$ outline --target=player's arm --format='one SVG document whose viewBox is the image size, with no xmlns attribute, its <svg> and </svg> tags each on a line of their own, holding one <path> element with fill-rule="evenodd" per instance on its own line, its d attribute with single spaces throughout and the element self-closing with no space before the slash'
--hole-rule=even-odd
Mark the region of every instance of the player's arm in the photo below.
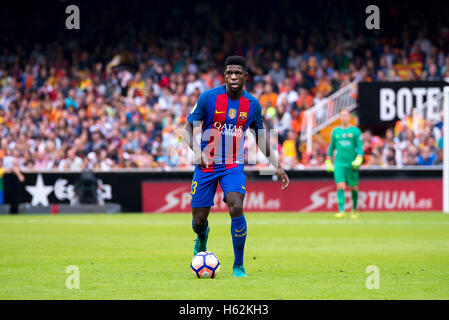
<svg viewBox="0 0 449 320">
<path fill-rule="evenodd" d="M 208 167 L 207 158 L 203 156 L 200 145 L 195 141 L 194 136 L 194 129 L 200 126 L 205 117 L 206 100 L 202 95 L 198 100 L 191 112 L 191 113 L 187 118 L 187 122 L 184 128 L 182 135 L 183 139 L 194 153 L 194 163 L 197 164 L 200 168 L 204 167 Z"/>
<path fill-rule="evenodd" d="M 188 121 L 187 121 L 182 134 L 183 139 L 194 153 L 195 154 L 195 158 L 194 162 L 195 164 L 199 163 L 199 166 L 202 167 L 203 163 L 201 157 L 197 157 L 197 155 L 201 153 L 200 147 L 194 138 L 194 132 L 193 134 L 194 129 L 193 124 Z"/>
<path fill-rule="evenodd" d="M 334 131 L 332 131 L 330 145 L 329 145 L 327 157 L 325 162 L 326 170 L 329 172 L 333 172 L 334 168 L 332 161 L 333 153 L 334 155 L 335 146 L 335 142 Z"/>
<path fill-rule="evenodd" d="M 15 174 L 19 180 L 19 181 L 23 183 L 25 180 L 25 178 L 21 171 L 17 158 L 14 158 L 13 160 L 13 164 L 11 168 L 4 171 L 9 172 L 11 172 Z"/>
<path fill-rule="evenodd" d="M 364 153 L 363 148 L 363 144 L 361 132 L 358 128 L 357 132 L 356 141 L 356 154 L 357 154 L 356 158 L 352 163 L 353 168 L 357 170 L 361 165 L 363 162 L 363 157 Z"/>
<path fill-rule="evenodd" d="M 281 189 L 284 190 L 288 187 L 289 183 L 289 179 L 287 174 L 285 172 L 280 166 L 278 159 L 275 152 L 271 147 L 270 142 L 263 125 L 260 104 L 257 103 L 256 106 L 255 116 L 253 121 L 250 125 L 250 127 L 253 131 L 256 141 L 258 147 L 267 158 L 270 162 L 273 167 L 276 168 L 276 174 L 281 181 L 282 181 L 282 185 Z"/>
</svg>

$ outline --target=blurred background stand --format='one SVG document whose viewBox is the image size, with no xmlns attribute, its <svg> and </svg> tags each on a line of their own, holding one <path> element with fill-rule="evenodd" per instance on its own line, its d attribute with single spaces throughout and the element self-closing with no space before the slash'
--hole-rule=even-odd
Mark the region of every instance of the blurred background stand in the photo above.
<svg viewBox="0 0 449 320">
<path fill-rule="evenodd" d="M 10 212 L 10 208 L 12 207 L 8 204 L 4 204 L 0 205 L 0 214 L 9 214 Z"/>
<path fill-rule="evenodd" d="M 19 214 L 80 214 L 103 213 L 121 213 L 121 205 L 116 203 L 108 203 L 104 205 L 92 204 L 80 204 L 76 205 L 66 204 L 54 204 L 50 206 L 32 206 L 28 203 L 21 203 L 19 206 Z"/>
</svg>

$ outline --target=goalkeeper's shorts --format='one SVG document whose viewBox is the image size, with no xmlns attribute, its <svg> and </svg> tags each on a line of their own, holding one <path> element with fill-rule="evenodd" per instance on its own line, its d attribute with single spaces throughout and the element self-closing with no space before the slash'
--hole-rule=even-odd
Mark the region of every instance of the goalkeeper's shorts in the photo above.
<svg viewBox="0 0 449 320">
<path fill-rule="evenodd" d="M 334 169 L 334 177 L 335 183 L 338 183 L 345 182 L 349 187 L 353 187 L 358 185 L 359 177 L 359 172 L 358 170 L 354 170 L 352 167 L 348 166 L 342 166 L 336 165 Z"/>
</svg>

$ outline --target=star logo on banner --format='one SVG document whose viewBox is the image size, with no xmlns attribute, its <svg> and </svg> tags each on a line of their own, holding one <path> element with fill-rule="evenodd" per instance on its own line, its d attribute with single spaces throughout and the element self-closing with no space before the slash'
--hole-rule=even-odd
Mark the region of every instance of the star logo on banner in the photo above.
<svg viewBox="0 0 449 320">
<path fill-rule="evenodd" d="M 32 206 L 36 206 L 40 204 L 43 206 L 49 206 L 48 195 L 53 192 L 53 186 L 45 186 L 42 175 L 40 174 L 39 174 L 36 181 L 36 185 L 34 186 L 27 186 L 24 188 L 28 191 L 27 192 L 31 194 L 32 198 L 31 204 Z"/>
</svg>

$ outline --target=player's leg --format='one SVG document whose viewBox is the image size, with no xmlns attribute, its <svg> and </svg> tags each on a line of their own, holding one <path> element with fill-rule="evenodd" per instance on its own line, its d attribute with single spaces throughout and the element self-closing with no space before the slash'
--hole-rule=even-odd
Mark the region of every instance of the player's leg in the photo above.
<svg viewBox="0 0 449 320">
<path fill-rule="evenodd" d="M 357 207 L 358 201 L 358 187 L 356 186 L 352 186 L 354 187 L 350 187 L 352 200 L 352 209 L 350 215 L 350 217 L 354 219 L 357 218 L 358 218 L 358 211 Z"/>
<path fill-rule="evenodd" d="M 197 208 L 192 208 L 192 226 L 193 230 L 197 235 L 195 242 L 193 251 L 195 256 L 198 252 L 207 251 L 207 242 L 208 236 L 210 229 L 208 225 L 208 216 L 210 211 L 210 207 L 199 207 Z"/>
<path fill-rule="evenodd" d="M 352 203 L 352 208 L 350 216 L 352 218 L 357 218 L 358 216 L 358 186 L 359 174 L 358 170 L 352 170 L 352 171 L 349 176 L 348 183 L 349 187 L 351 191 Z"/>
<path fill-rule="evenodd" d="M 247 225 L 243 210 L 243 206 L 245 194 L 245 177 L 243 167 L 236 167 L 238 168 L 228 169 L 226 173 L 220 178 L 220 184 L 224 193 L 224 198 L 228 206 L 231 219 L 231 234 L 233 243 L 234 255 L 233 274 L 237 277 L 247 277 L 243 265 L 244 250 L 247 234 Z"/>
<path fill-rule="evenodd" d="M 337 218 L 343 218 L 345 217 L 345 213 L 344 209 L 345 205 L 345 193 L 346 185 L 345 168 L 340 166 L 336 166 L 334 169 L 334 179 L 336 184 L 337 192 L 337 200 L 338 208 L 339 212 L 335 214 L 336 219 Z"/>
<path fill-rule="evenodd" d="M 229 208 L 229 212 L 231 217 L 231 233 L 233 245 L 234 253 L 234 261 L 233 268 L 234 276 L 242 277 L 246 277 L 245 271 L 243 267 L 243 263 L 244 251 L 247 234 L 247 225 L 243 210 L 244 194 L 237 192 L 228 192 L 226 195 L 226 200 Z"/>
<path fill-rule="evenodd" d="M 195 168 L 192 184 L 191 191 L 192 223 L 192 229 L 197 235 L 193 251 L 195 255 L 199 252 L 207 250 L 207 242 L 210 229 L 208 223 L 208 216 L 210 211 L 210 207 L 214 205 L 213 201 L 217 187 L 218 179 L 215 173 L 204 173 L 200 168 Z"/>
<path fill-rule="evenodd" d="M 337 200 L 338 208 L 339 212 L 335 214 L 335 217 L 338 218 L 344 218 L 345 216 L 345 209 L 344 211 L 345 203 L 345 195 L 346 183 L 344 182 L 341 182 L 337 183 Z"/>
</svg>

